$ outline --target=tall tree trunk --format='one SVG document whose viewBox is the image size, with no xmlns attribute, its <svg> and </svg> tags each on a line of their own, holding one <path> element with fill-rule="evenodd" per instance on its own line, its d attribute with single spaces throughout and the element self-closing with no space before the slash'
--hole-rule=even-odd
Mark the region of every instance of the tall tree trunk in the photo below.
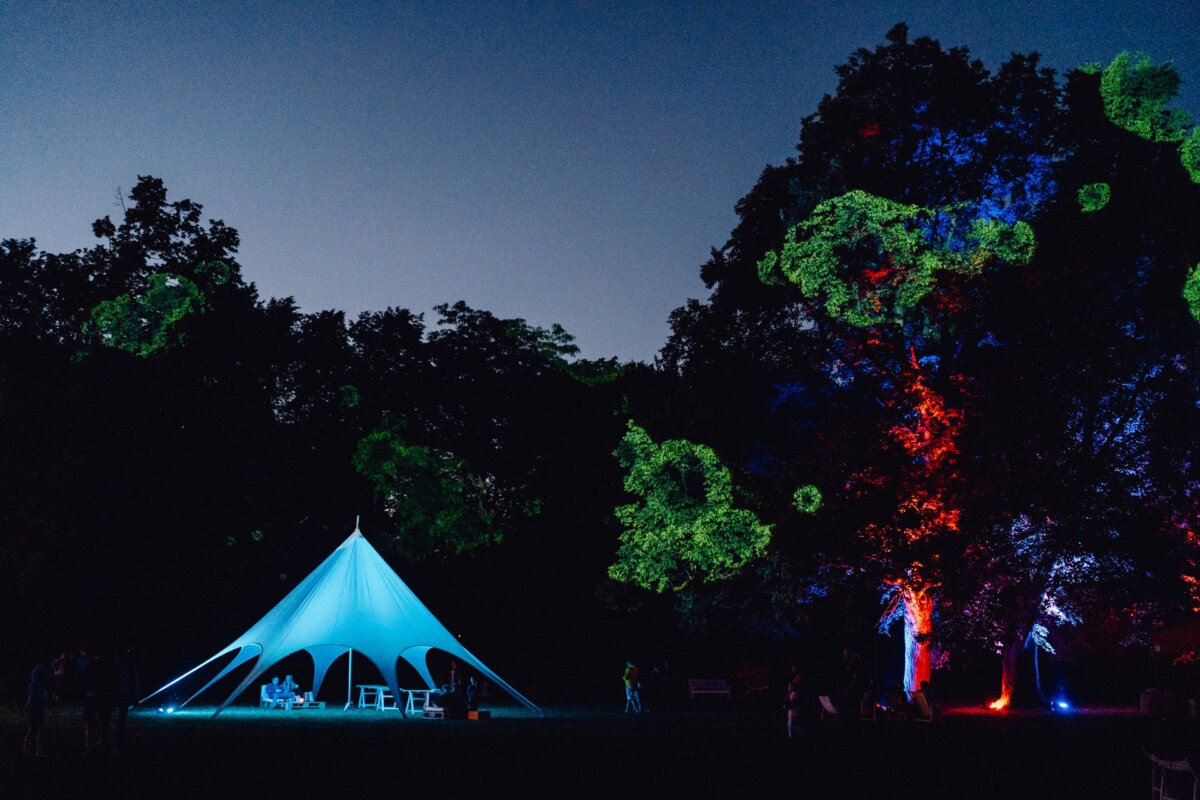
<svg viewBox="0 0 1200 800">
<path fill-rule="evenodd" d="M 991 703 L 988 707 L 998 711 L 1008 708 L 1012 701 L 1018 674 L 1019 658 L 1024 646 L 1025 634 L 1022 630 L 1015 635 L 1004 646 L 1001 653 L 1002 658 L 1001 693 L 999 698 Z"/>
<path fill-rule="evenodd" d="M 1033 658 L 1036 692 L 1041 703 L 1047 703 L 1040 678 L 1039 650 L 1040 646 L 1034 641 L 1033 648 Z"/>
<path fill-rule="evenodd" d="M 905 624 L 904 631 L 905 652 L 903 685 L 907 691 L 919 691 L 922 683 L 929 680 L 931 673 L 931 662 L 930 639 L 932 632 L 932 620 L 933 600 L 929 587 L 917 590 L 904 586 L 903 591 L 904 615 Z"/>
</svg>

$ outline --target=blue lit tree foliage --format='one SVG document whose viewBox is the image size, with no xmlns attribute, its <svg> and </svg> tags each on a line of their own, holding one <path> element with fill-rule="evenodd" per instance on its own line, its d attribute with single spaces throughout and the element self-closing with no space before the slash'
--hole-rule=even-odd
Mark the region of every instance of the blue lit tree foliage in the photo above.
<svg viewBox="0 0 1200 800">
<path fill-rule="evenodd" d="M 898 25 L 879 48 L 858 50 L 838 69 L 838 86 L 804 122 L 796 157 L 767 171 L 738 206 L 739 225 L 701 271 L 714 295 L 677 310 L 663 364 L 681 378 L 680 426 L 726 437 L 720 452 L 741 455 L 730 469 L 763 502 L 763 518 L 781 525 L 767 552 L 774 598 L 790 597 L 794 608 L 812 600 L 801 574 L 841 589 L 866 578 L 879 549 L 854 538 L 919 482 L 896 479 L 919 464 L 890 432 L 916 429 L 922 415 L 902 399 L 915 374 L 963 420 L 941 494 L 912 495 L 914 514 L 933 507 L 949 534 L 923 553 L 914 541 L 895 545 L 929 571 L 945 611 L 935 643 L 943 649 L 1004 651 L 1004 684 L 1013 684 L 1016 654 L 1031 641 L 1046 653 L 1057 623 L 1086 619 L 1086 609 L 1156 591 L 1137 576 L 1153 571 L 1138 543 L 1160 536 L 1186 495 L 1179 483 L 1200 457 L 1195 420 L 1196 339 L 1191 316 L 1200 319 L 1200 257 L 1189 220 L 1198 217 L 1185 170 L 1200 146 L 1195 130 L 1175 127 L 1178 137 L 1149 142 L 1108 118 L 1097 74 L 1072 73 L 1063 84 L 1033 56 L 1015 56 L 991 74 L 963 49 L 947 49 Z M 971 230 L 1018 230 L 1035 231 L 1038 249 L 1016 248 L 989 269 L 935 269 L 931 258 L 969 261 L 971 251 L 995 252 L 963 235 Z M 808 538 L 785 535 L 796 486 L 811 481 L 822 489 L 821 513 L 805 519 L 819 532 Z M 778 283 L 773 293 L 752 281 L 764 253 L 778 254 L 762 271 Z"/>
</svg>

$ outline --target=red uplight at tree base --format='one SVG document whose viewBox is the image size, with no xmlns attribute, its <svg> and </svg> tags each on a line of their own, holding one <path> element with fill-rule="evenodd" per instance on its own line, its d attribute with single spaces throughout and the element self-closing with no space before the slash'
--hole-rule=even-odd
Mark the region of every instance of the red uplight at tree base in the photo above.
<svg viewBox="0 0 1200 800">
<path fill-rule="evenodd" d="M 1011 701 L 1011 697 L 1008 693 L 1004 693 L 997 699 L 988 704 L 988 708 L 994 711 L 1004 711 L 1008 709 Z"/>
<path fill-rule="evenodd" d="M 932 657 L 928 639 L 932 634 L 932 622 L 933 598 L 929 587 L 918 591 L 908 588 L 901 589 L 905 594 L 905 630 L 906 652 L 911 652 L 912 656 L 906 660 L 904 671 L 904 684 L 907 690 L 916 691 L 922 688 L 921 684 L 931 679 Z"/>
</svg>

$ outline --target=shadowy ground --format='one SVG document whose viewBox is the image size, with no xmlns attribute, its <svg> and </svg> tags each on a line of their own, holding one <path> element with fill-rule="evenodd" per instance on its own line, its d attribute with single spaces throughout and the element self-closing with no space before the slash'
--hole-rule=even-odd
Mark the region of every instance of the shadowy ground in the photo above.
<svg viewBox="0 0 1200 800">
<path fill-rule="evenodd" d="M 212 721 L 210 709 L 191 709 L 170 715 L 138 710 L 130 717 L 125 747 L 119 756 L 84 756 L 79 711 L 57 708 L 48 714 L 47 759 L 23 759 L 20 754 L 24 725 L 20 708 L 0 709 L 0 798 L 199 798 L 203 797 L 320 798 L 388 795 L 402 797 L 557 797 L 664 798 L 776 796 L 797 797 L 979 798 L 1137 797 L 1148 792 L 1149 767 L 1141 751 L 1145 722 L 1133 713 L 948 713 L 939 723 L 810 723 L 801 739 L 786 740 L 784 712 L 772 705 L 744 705 L 713 699 L 668 711 L 626 716 L 617 710 L 580 707 L 552 707 L 540 718 L 521 710 L 501 708 L 487 721 L 406 721 L 396 712 L 326 710 L 298 712 L 231 709 Z"/>
</svg>

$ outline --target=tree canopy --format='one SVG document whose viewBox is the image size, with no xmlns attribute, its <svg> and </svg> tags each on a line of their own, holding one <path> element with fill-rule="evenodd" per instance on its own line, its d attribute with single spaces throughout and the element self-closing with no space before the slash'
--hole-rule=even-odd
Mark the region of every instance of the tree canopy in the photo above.
<svg viewBox="0 0 1200 800">
<path fill-rule="evenodd" d="M 678 432 L 707 431 L 761 516 L 780 525 L 757 574 L 782 582 L 763 599 L 793 598 L 792 619 L 804 620 L 814 580 L 849 598 L 855 581 L 889 586 L 884 622 L 905 611 L 904 586 L 941 623 L 912 635 L 933 644 L 932 664 L 971 663 L 1003 649 L 1006 676 L 1035 627 L 1046 646 L 1062 625 L 1123 619 L 1125 641 L 1136 642 L 1187 603 L 1186 540 L 1179 522 L 1191 513 L 1189 466 L 1195 450 L 1197 239 L 1189 223 L 1200 199 L 1184 152 L 1194 134 L 1186 114 L 1169 107 L 1179 79 L 1172 67 L 1122 53 L 1106 68 L 1076 70 L 1062 83 L 1033 56 L 1015 55 L 992 74 L 960 48 L 948 50 L 897 25 L 878 49 L 857 51 L 838 71 L 839 87 L 803 122 L 796 157 L 766 171 L 737 209 L 741 222 L 700 273 L 715 289 L 708 303 L 692 302 L 676 311 L 663 363 L 679 380 Z M 819 476 L 823 504 L 810 524 L 822 533 L 799 541 L 783 532 L 796 525 L 793 487 Z M 739 378 L 734 396 L 720 390 L 732 370 Z M 774 296 L 754 287 L 751 275 L 774 287 Z M 768 619 L 781 609 L 761 606 L 755 614 Z M 1152 587 L 1138 575 L 1163 578 Z"/>
<path fill-rule="evenodd" d="M 38 607 L 11 635 L 38 648 L 83 634 L 146 642 L 184 615 L 195 616 L 196 636 L 223 638 L 232 597 L 267 605 L 342 538 L 355 515 L 425 596 L 451 604 L 483 645 L 514 613 L 545 629 L 584 628 L 619 650 L 635 620 L 657 641 L 672 614 L 682 627 L 785 650 L 806 637 L 862 642 L 903 619 L 908 683 L 938 668 L 1002 667 L 1001 700 L 1014 697 L 1017 664 L 1031 648 L 1066 659 L 1146 645 L 1155 631 L 1200 609 L 1200 493 L 1193 475 L 1200 448 L 1200 127 L 1172 103 L 1181 78 L 1170 64 L 1129 53 L 1061 75 L 1018 53 L 995 68 L 899 25 L 836 68 L 836 86 L 801 123 L 795 155 L 766 169 L 736 206 L 737 226 L 699 269 L 711 296 L 683 302 L 670 316 L 671 334 L 654 365 L 584 360 L 567 330 L 448 301 L 425 313 L 397 306 L 359 313 L 301 309 L 291 297 L 262 299 L 238 262 L 239 233 L 149 175 L 140 177 L 119 220 L 97 219 L 91 248 L 48 254 L 32 238 L 0 241 L 0 587 L 5 608 Z M 540 658 L 594 662 L 589 637 L 550 637 Z"/>
</svg>

